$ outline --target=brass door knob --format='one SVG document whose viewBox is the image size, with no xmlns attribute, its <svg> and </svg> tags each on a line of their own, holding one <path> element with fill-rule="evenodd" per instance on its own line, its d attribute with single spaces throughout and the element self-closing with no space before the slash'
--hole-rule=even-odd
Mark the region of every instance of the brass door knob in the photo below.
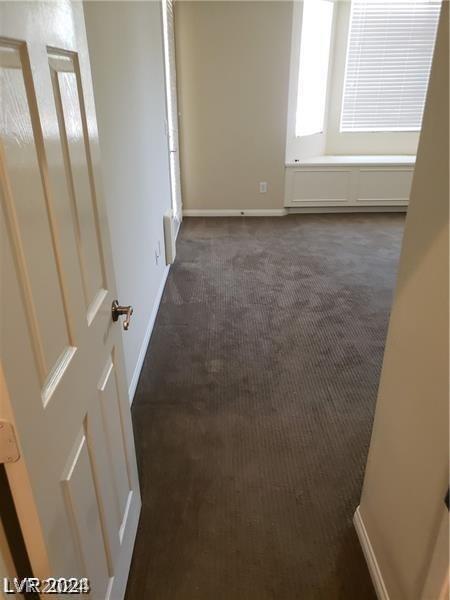
<svg viewBox="0 0 450 600">
<path fill-rule="evenodd" d="M 133 313 L 133 307 L 129 305 L 127 306 L 123 306 L 119 305 L 118 300 L 113 300 L 111 311 L 112 315 L 112 320 L 115 322 L 119 320 L 119 316 L 127 316 L 123 322 L 123 330 L 129 330 L 130 320 Z"/>
</svg>

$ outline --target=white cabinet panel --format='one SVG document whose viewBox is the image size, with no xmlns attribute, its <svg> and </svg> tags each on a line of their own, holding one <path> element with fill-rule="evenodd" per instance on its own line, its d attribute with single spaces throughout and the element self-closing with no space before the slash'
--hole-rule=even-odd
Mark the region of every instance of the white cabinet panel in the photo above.
<svg viewBox="0 0 450 600">
<path fill-rule="evenodd" d="M 409 198 L 413 172 L 411 168 L 397 169 L 368 168 L 359 170 L 357 202 L 367 204 L 378 203 L 381 201 L 388 203 L 407 203 Z"/>
<path fill-rule="evenodd" d="M 302 204 L 303 205 L 313 205 L 319 202 L 325 202 L 330 205 L 346 203 L 350 192 L 351 170 L 323 169 L 292 169 L 290 185 L 291 191 L 291 199 L 292 205 Z"/>
<path fill-rule="evenodd" d="M 414 168 L 414 164 L 384 165 L 381 160 L 379 165 L 374 164 L 373 156 L 369 166 L 363 167 L 360 162 L 355 160 L 355 164 L 327 164 L 323 159 L 315 165 L 309 163 L 287 166 L 285 174 L 285 207 L 335 207 L 342 206 L 346 207 L 371 206 L 407 206 Z"/>
</svg>

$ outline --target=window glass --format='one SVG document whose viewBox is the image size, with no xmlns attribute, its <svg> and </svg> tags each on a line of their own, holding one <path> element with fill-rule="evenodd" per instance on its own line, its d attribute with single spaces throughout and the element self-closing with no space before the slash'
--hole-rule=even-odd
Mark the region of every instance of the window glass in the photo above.
<svg viewBox="0 0 450 600">
<path fill-rule="evenodd" d="M 330 51 L 333 15 L 333 3 L 328 0 L 303 0 L 303 11 L 300 50 L 300 57 L 296 122 L 296 136 L 305 136 L 323 132 L 326 104 L 328 72 L 330 59 Z"/>
</svg>

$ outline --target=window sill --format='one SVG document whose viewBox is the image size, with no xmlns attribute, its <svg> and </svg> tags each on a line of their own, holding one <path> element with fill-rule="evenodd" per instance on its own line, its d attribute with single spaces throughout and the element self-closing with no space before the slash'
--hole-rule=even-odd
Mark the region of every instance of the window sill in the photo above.
<svg viewBox="0 0 450 600">
<path fill-rule="evenodd" d="M 416 155 L 328 155 L 324 155 L 311 158 L 301 159 L 297 162 L 287 162 L 285 167 L 295 167 L 308 166 L 312 167 L 333 166 L 415 166 Z"/>
</svg>

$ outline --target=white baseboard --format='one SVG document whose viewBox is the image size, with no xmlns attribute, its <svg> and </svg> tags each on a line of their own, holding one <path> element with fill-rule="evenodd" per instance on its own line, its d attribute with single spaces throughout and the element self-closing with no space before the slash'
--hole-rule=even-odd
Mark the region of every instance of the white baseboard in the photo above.
<svg viewBox="0 0 450 600">
<path fill-rule="evenodd" d="M 378 205 L 378 206 L 325 206 L 303 207 L 286 207 L 282 209 L 245 209 L 241 210 L 237 209 L 188 209 L 183 211 L 183 217 L 240 217 L 244 216 L 249 217 L 279 217 L 291 214 L 301 214 L 342 213 L 361 213 L 384 212 L 407 212 L 407 205 L 395 206 Z"/>
<path fill-rule="evenodd" d="M 295 207 L 286 207 L 287 214 L 312 214 L 335 213 L 373 213 L 396 212 L 403 213 L 408 211 L 408 205 L 396 206 L 386 206 L 380 205 L 378 206 L 333 206 Z"/>
<path fill-rule="evenodd" d="M 389 595 L 383 579 L 382 573 L 379 567 L 378 562 L 362 518 L 359 505 L 354 514 L 353 522 L 364 554 L 376 593 L 379 600 L 389 600 Z"/>
<path fill-rule="evenodd" d="M 155 300 L 141 347 L 135 369 L 130 383 L 128 392 L 130 405 L 132 404 L 141 371 L 154 325 L 160 304 L 167 278 L 170 270 L 170 266 L 166 266 Z"/>
<path fill-rule="evenodd" d="M 183 210 L 183 217 L 239 217 L 243 216 L 252 217 L 267 217 L 284 216 L 287 214 L 285 208 L 279 209 L 191 209 Z"/>
</svg>

